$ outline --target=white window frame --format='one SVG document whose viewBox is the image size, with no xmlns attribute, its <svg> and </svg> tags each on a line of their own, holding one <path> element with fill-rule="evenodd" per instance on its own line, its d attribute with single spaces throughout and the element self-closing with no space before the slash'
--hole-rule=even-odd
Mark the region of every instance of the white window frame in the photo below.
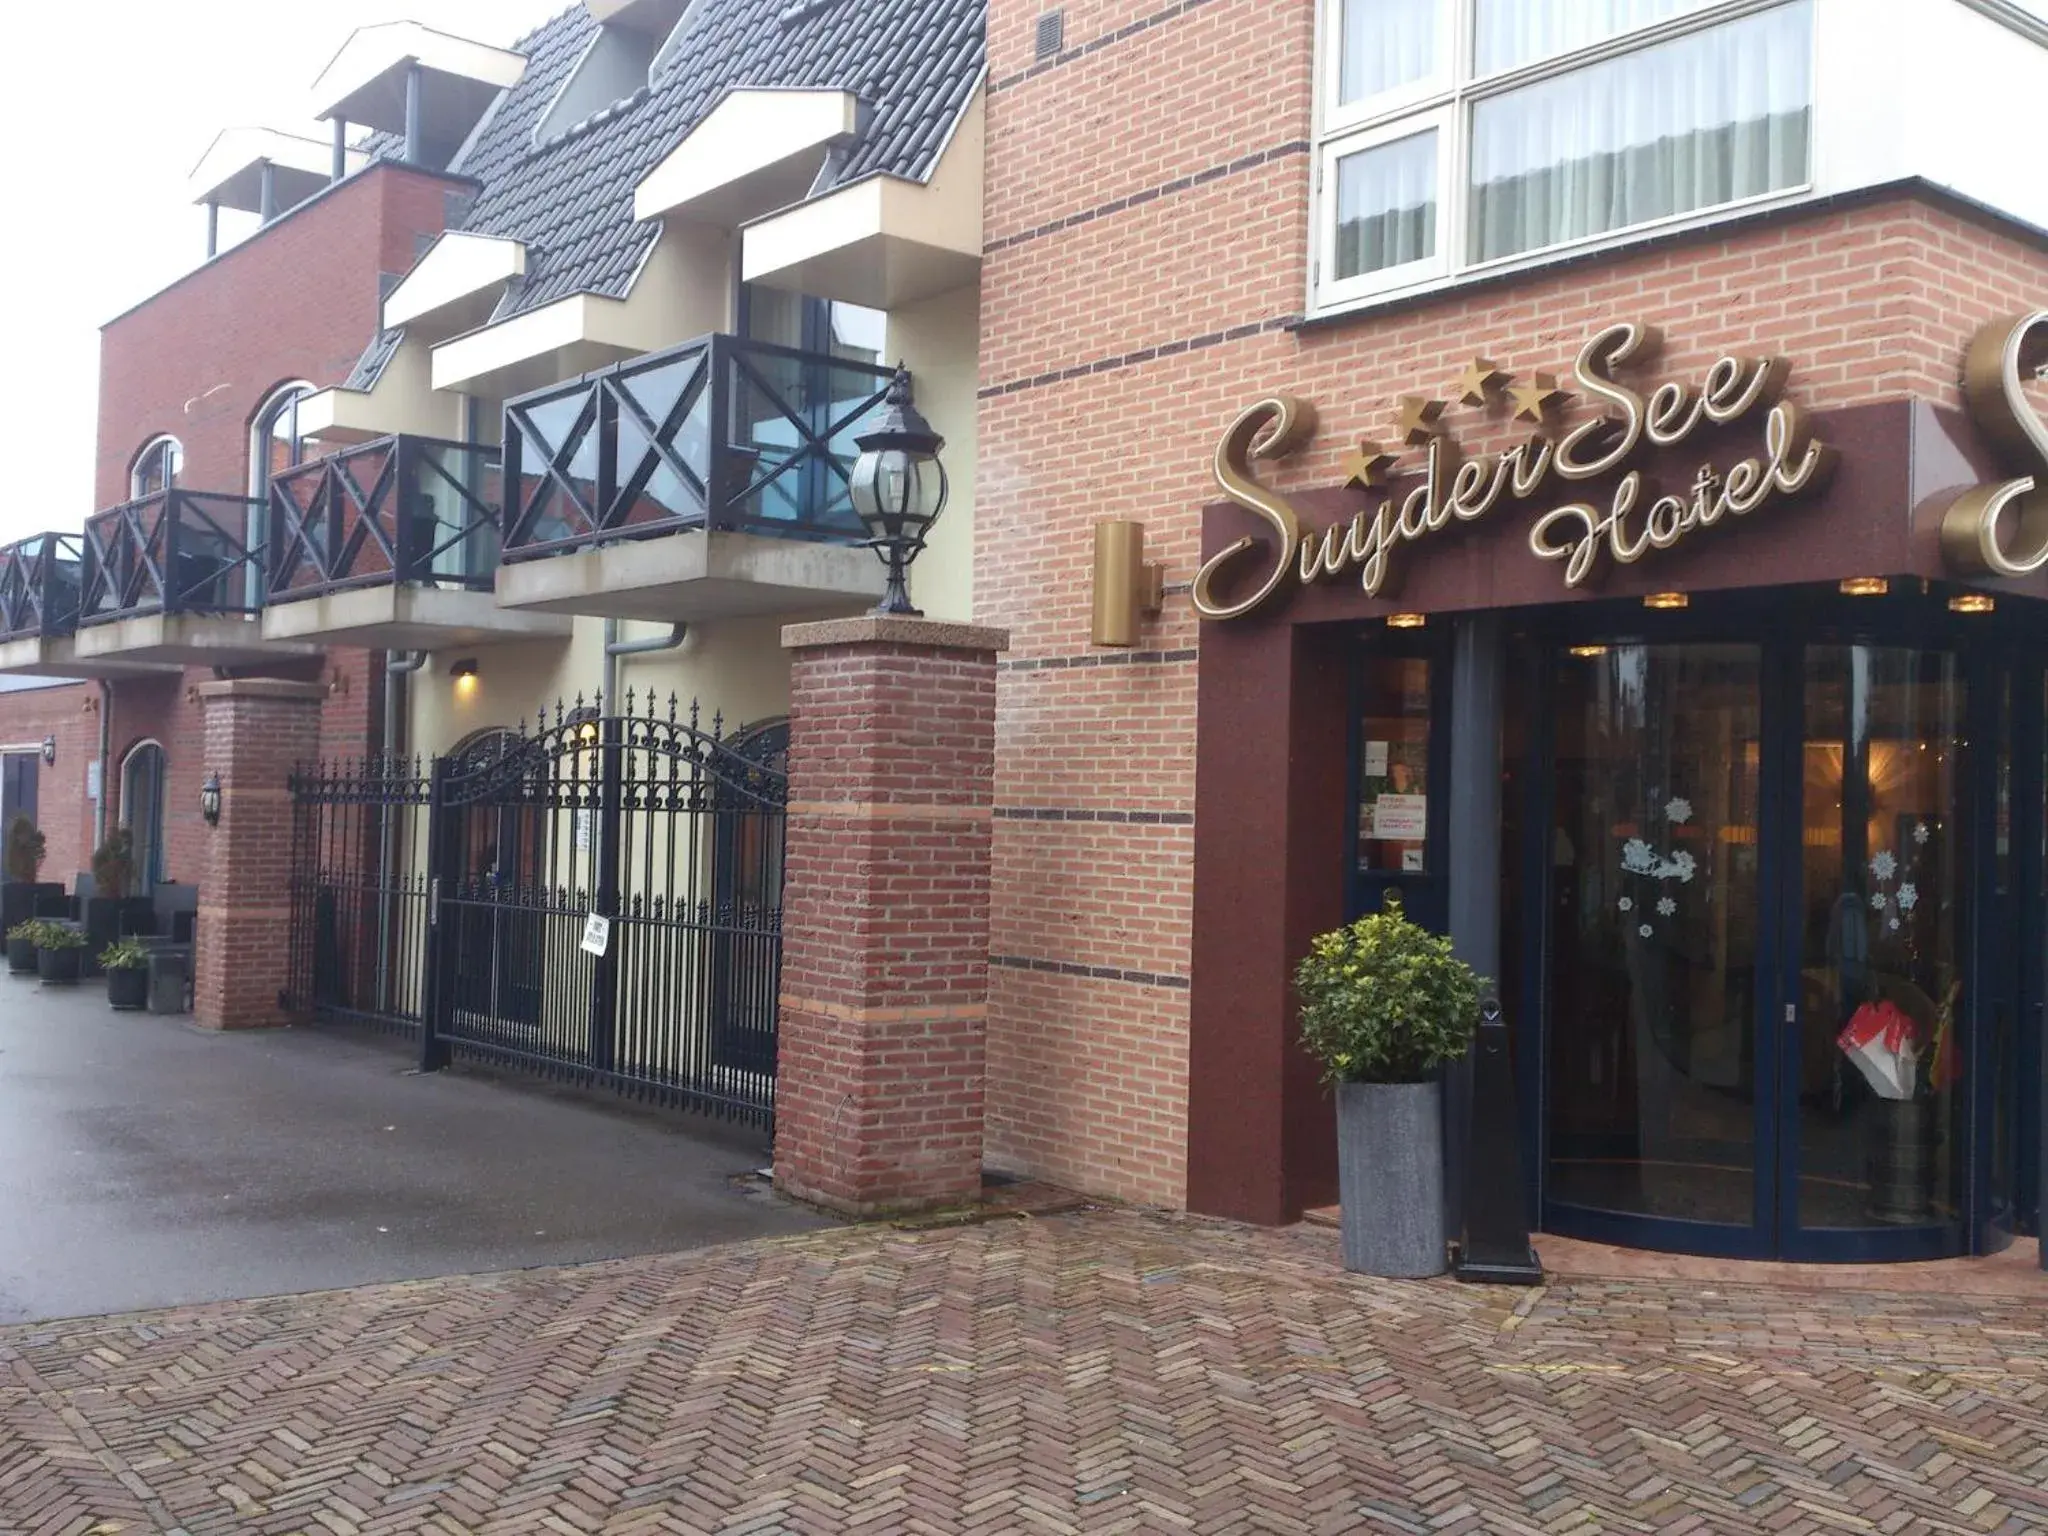
<svg viewBox="0 0 2048 1536">
<path fill-rule="evenodd" d="M 175 489 L 182 473 L 185 457 L 184 445 L 174 434 L 162 433 L 149 439 L 132 458 L 129 478 L 129 494 L 131 500 L 137 500 L 148 494 L 156 494 L 142 490 L 142 476 L 145 466 L 155 454 L 168 447 L 173 457 L 163 490 Z"/>
<path fill-rule="evenodd" d="M 1455 110 L 1447 104 L 1404 114 L 1397 119 L 1327 141 L 1317 151 L 1316 175 L 1321 211 L 1315 230 L 1315 272 L 1324 307 L 1339 305 L 1387 291 L 1445 279 L 1451 274 L 1449 242 L 1456 232 L 1452 225 L 1453 165 L 1461 162 Z M 1433 132 L 1437 135 L 1436 249 L 1431 256 L 1346 278 L 1335 276 L 1338 232 L 1338 162 L 1352 155 Z"/>
<path fill-rule="evenodd" d="M 1407 87 L 1348 106 L 1338 105 L 1343 0 L 1318 0 L 1315 135 L 1310 178 L 1311 231 L 1306 313 L 1317 316 L 1441 289 L 1574 255 L 1635 243 L 1653 232 L 1708 225 L 1761 208 L 1794 203 L 1813 195 L 1822 158 L 1818 55 L 1822 0 L 1723 0 L 1577 48 L 1479 77 L 1475 72 L 1477 0 L 1439 0 L 1452 14 L 1440 22 L 1449 40 L 1450 73 L 1429 91 L 1411 92 Z M 1480 101 L 1750 16 L 1800 3 L 1807 4 L 1812 31 L 1809 47 L 1809 135 L 1807 176 L 1797 184 L 1480 262 L 1468 258 L 1467 207 L 1473 109 Z M 1433 258 L 1344 279 L 1335 278 L 1337 162 L 1346 155 L 1425 131 L 1433 125 L 1439 130 L 1437 252 Z"/>
</svg>

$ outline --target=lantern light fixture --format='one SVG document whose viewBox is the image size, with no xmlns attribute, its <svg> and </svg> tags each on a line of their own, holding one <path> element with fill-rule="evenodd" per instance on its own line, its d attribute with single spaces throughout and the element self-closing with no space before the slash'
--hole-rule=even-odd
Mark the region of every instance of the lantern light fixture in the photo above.
<svg viewBox="0 0 2048 1536">
<path fill-rule="evenodd" d="M 201 788 L 200 796 L 202 817 L 208 826 L 217 826 L 221 818 L 223 795 L 221 783 L 217 772 L 209 772 Z"/>
<path fill-rule="evenodd" d="M 945 507 L 949 489 L 947 476 L 938 456 L 945 442 L 913 405 L 910 373 L 900 363 L 884 395 L 884 405 L 872 428 L 854 438 L 859 451 L 849 478 L 849 496 L 869 536 L 867 547 L 875 550 L 887 569 L 887 587 L 875 614 L 921 616 L 907 592 L 907 569 L 925 547 L 927 535 Z"/>
<path fill-rule="evenodd" d="M 58 743 L 54 734 L 49 734 L 43 740 L 41 746 L 41 755 L 43 763 L 47 766 L 54 766 L 57 760 L 58 750 Z"/>
</svg>

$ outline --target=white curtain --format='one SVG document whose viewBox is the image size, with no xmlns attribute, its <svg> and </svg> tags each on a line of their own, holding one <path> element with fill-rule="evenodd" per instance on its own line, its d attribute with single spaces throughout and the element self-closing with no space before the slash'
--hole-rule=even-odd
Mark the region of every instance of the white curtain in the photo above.
<svg viewBox="0 0 2048 1536">
<path fill-rule="evenodd" d="M 1437 73 L 1444 43 L 1440 29 L 1441 0 L 1343 0 L 1340 99 L 1345 104 L 1359 102 Z"/>
<path fill-rule="evenodd" d="M 1438 134 L 1434 129 L 1341 158 L 1337 165 L 1337 237 L 1334 278 L 1343 279 L 1393 267 L 1434 255 L 1436 248 Z"/>
<path fill-rule="evenodd" d="M 1714 0 L 1477 0 L 1475 23 L 1475 64 L 1480 77 L 1557 55 L 1706 6 Z"/>
<path fill-rule="evenodd" d="M 1800 2 L 1621 57 L 1476 104 L 1472 121 L 1470 259 L 1484 261 L 1800 184 L 1809 175 L 1811 8 Z"/>
</svg>

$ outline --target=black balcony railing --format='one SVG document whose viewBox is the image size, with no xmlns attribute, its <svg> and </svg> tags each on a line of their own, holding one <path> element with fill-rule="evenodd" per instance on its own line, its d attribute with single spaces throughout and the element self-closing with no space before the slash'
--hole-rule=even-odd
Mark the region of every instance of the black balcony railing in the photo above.
<svg viewBox="0 0 2048 1536">
<path fill-rule="evenodd" d="M 827 542 L 854 542 L 867 537 L 847 495 L 856 437 L 880 409 L 893 371 L 879 366 L 714 334 L 507 402 L 505 414 L 505 561 L 512 562 L 599 544 L 699 528 L 733 530 Z"/>
<path fill-rule="evenodd" d="M 270 488 L 268 594 L 273 603 L 351 589 L 399 584 L 489 590 L 499 555 L 500 456 L 495 448 L 402 435 L 380 439 L 278 474 Z"/>
<path fill-rule="evenodd" d="M 83 579 L 84 541 L 81 534 L 38 534 L 0 548 L 0 642 L 61 637 L 73 633 L 77 624 Z"/>
<path fill-rule="evenodd" d="M 256 502 L 246 497 L 171 489 L 95 514 L 86 523 L 84 574 L 79 623 L 89 625 L 160 614 L 252 614 L 261 610 L 261 548 L 250 543 Z"/>
</svg>

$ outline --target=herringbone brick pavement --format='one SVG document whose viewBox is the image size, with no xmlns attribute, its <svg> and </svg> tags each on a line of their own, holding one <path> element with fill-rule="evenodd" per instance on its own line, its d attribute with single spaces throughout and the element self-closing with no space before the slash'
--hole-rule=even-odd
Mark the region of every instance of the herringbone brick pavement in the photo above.
<svg viewBox="0 0 2048 1536">
<path fill-rule="evenodd" d="M 1088 1532 L 2033 1532 L 2048 1529 L 2048 1309 L 2033 1302 L 1602 1283 L 1522 1293 L 1345 1278 L 1327 1231 L 1267 1232 L 1125 1211 L 917 1231 L 871 1226 L 659 1258 L 0 1330 L 0 1530 L 13 1534 L 211 1533 Z"/>
</svg>

